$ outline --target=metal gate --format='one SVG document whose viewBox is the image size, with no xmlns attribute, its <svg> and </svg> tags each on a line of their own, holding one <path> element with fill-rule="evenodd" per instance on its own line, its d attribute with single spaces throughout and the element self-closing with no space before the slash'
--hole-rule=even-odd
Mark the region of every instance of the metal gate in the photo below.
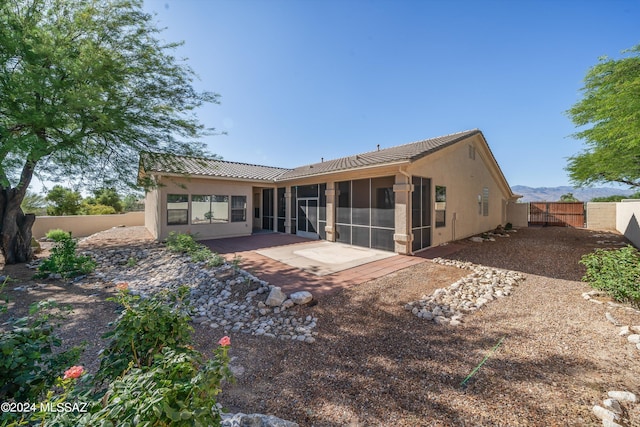
<svg viewBox="0 0 640 427">
<path fill-rule="evenodd" d="M 529 225 L 562 226 L 567 226 L 581 228 L 585 228 L 585 211 L 583 202 L 530 202 L 529 217 Z"/>
</svg>

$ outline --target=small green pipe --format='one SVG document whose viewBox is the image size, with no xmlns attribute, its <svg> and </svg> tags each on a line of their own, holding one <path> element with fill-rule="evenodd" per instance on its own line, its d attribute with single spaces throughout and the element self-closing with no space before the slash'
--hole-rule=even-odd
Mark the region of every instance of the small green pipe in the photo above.
<svg viewBox="0 0 640 427">
<path fill-rule="evenodd" d="M 505 338 L 504 335 L 487 355 L 484 358 L 471 372 L 461 383 L 459 386 L 464 387 L 468 381 L 483 365 L 488 359 L 500 346 Z"/>
</svg>

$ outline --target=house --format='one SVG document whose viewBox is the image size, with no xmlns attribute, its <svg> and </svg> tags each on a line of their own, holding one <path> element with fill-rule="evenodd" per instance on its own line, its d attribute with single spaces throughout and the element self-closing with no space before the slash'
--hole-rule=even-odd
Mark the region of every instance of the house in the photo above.
<svg viewBox="0 0 640 427">
<path fill-rule="evenodd" d="M 489 230 L 507 222 L 507 206 L 516 202 L 518 196 L 513 193 L 480 130 L 471 130 L 453 134 L 289 169 L 207 159 L 150 153 L 141 153 L 139 176 L 158 184 L 145 195 L 145 225 L 156 239 L 165 239 L 171 231 L 195 233 L 201 239 L 207 239 L 250 235 L 257 230 L 269 230 L 407 254 Z"/>
</svg>

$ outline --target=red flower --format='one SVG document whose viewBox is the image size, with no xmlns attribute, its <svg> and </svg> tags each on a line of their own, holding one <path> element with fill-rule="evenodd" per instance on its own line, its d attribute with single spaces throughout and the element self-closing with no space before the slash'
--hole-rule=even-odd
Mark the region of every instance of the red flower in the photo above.
<svg viewBox="0 0 640 427">
<path fill-rule="evenodd" d="M 225 336 L 219 340 L 218 344 L 222 346 L 230 346 L 231 342 L 230 338 L 227 336 Z"/>
<path fill-rule="evenodd" d="M 81 366 L 72 366 L 72 367 L 65 371 L 63 379 L 77 378 L 81 376 L 84 372 L 84 368 Z"/>
<path fill-rule="evenodd" d="M 120 291 L 124 291 L 128 289 L 128 283 L 126 282 L 120 282 L 116 284 L 116 289 Z"/>
</svg>

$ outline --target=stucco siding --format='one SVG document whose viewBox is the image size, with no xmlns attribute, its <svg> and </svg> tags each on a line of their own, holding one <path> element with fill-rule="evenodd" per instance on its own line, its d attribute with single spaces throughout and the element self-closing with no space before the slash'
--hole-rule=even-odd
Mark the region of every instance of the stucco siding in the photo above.
<svg viewBox="0 0 640 427">
<path fill-rule="evenodd" d="M 204 239 L 245 236 L 251 234 L 252 230 L 253 206 L 253 184 L 235 181 L 210 179 L 164 178 L 161 182 L 161 190 L 158 199 L 159 208 L 158 223 L 158 239 L 166 239 L 170 232 L 187 233 L 194 234 L 197 239 Z M 245 222 L 233 222 L 198 224 L 192 224 L 192 217 L 198 213 L 192 211 L 189 203 L 184 204 L 188 210 L 189 224 L 181 225 L 168 225 L 167 204 L 167 198 L 168 194 L 195 195 L 246 196 L 247 205 Z"/>
<path fill-rule="evenodd" d="M 465 143 L 457 144 L 442 150 L 412 164 L 407 170 L 411 174 L 431 178 L 432 182 L 432 199 L 437 185 L 446 187 L 446 201 L 445 226 L 435 228 L 435 218 L 432 219 L 432 246 L 469 236 L 493 229 L 498 225 L 503 223 L 504 215 L 504 204 L 508 195 L 504 194 L 500 186 L 495 180 L 490 170 L 489 163 L 475 141 L 471 140 Z M 482 197 L 484 188 L 488 188 L 489 194 L 488 216 L 484 215 L 482 211 Z M 469 144 L 475 149 L 475 159 L 470 157 Z"/>
</svg>

